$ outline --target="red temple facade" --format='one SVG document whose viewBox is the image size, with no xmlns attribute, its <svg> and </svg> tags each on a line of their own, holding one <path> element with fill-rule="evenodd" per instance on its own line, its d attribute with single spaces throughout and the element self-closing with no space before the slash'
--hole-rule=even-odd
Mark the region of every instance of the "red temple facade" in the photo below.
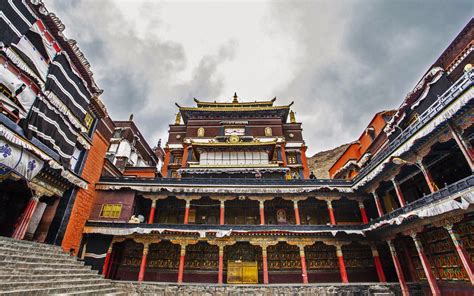
<svg viewBox="0 0 474 296">
<path fill-rule="evenodd" d="M 100 211 L 94 211 L 86 225 L 83 252 L 86 262 L 101 270 L 107 279 L 188 283 L 225 283 L 230 284 L 399 282 L 399 292 L 407 296 L 416 287 L 434 295 L 463 293 L 470 294 L 474 281 L 472 258 L 474 254 L 473 240 L 472 105 L 474 73 L 471 66 L 473 25 L 471 21 L 405 99 L 399 109 L 378 113 L 355 145 L 351 145 L 331 169 L 331 175 L 345 178 L 327 180 L 310 178 L 301 123 L 297 123 L 290 105 L 276 105 L 276 100 L 251 102 L 240 100 L 235 94 L 231 102 L 208 102 L 196 100 L 193 107 L 179 107 L 175 122 L 170 126 L 160 178 L 146 177 L 103 177 L 96 185 L 97 194 L 96 205 L 115 204 L 117 210 L 112 217 L 104 217 Z M 143 215 L 142 223 L 129 218 Z"/>
</svg>

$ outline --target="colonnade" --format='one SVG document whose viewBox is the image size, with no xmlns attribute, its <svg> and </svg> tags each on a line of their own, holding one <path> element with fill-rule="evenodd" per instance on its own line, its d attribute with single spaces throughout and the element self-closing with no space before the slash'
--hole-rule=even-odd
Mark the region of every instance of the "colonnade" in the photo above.
<svg viewBox="0 0 474 296">
<path fill-rule="evenodd" d="M 293 239 L 283 238 L 275 239 L 251 238 L 247 240 L 236 240 L 231 238 L 226 240 L 222 239 L 209 239 L 203 240 L 209 244 L 217 246 L 219 254 L 217 281 L 220 284 L 224 283 L 224 247 L 233 245 L 238 242 L 247 242 L 254 246 L 261 247 L 262 268 L 263 284 L 269 284 L 269 272 L 267 251 L 268 247 L 276 245 L 280 242 L 284 242 L 290 245 L 298 247 L 301 264 L 301 282 L 305 284 L 309 283 L 308 279 L 307 260 L 305 252 L 305 248 L 312 245 L 321 240 L 311 239 Z M 102 271 L 102 273 L 107 279 L 110 275 L 111 259 L 114 244 L 130 239 L 138 243 L 143 244 L 142 256 L 139 271 L 137 278 L 138 281 L 143 281 L 145 276 L 148 252 L 151 244 L 156 244 L 163 240 L 168 240 L 172 243 L 180 246 L 180 252 L 178 268 L 177 283 L 183 283 L 187 246 L 197 244 L 202 239 L 190 238 L 179 238 L 161 239 L 157 238 L 137 237 L 128 238 L 126 237 L 114 237 L 111 242 L 107 251 Z M 349 281 L 342 247 L 351 243 L 351 241 L 322 240 L 323 244 L 334 246 L 337 260 L 340 277 L 342 283 L 348 283 Z M 380 282 L 386 282 L 386 278 L 379 255 L 376 243 L 369 243 L 370 248 L 378 278 Z"/>
<path fill-rule="evenodd" d="M 258 201 L 259 207 L 259 225 L 266 225 L 265 212 L 265 202 L 274 199 L 274 197 L 266 196 L 249 196 L 247 200 L 254 201 Z M 158 205 L 160 200 L 166 199 L 169 195 L 156 195 L 144 194 L 144 197 L 151 200 L 151 205 L 148 218 L 148 224 L 153 224 L 155 219 L 156 208 Z M 293 206 L 295 221 L 295 225 L 301 225 L 299 202 L 306 200 L 310 197 L 307 196 L 294 196 L 290 197 L 281 197 L 284 200 L 293 202 Z M 225 214 L 226 210 L 225 205 L 227 201 L 236 199 L 236 196 L 221 196 L 217 197 L 211 196 L 211 199 L 219 201 L 219 225 L 225 225 Z M 340 199 L 340 197 L 316 197 L 316 200 L 322 200 L 326 202 L 329 219 L 331 225 L 337 225 L 333 203 L 334 202 Z M 177 199 L 184 200 L 185 204 L 183 224 L 189 224 L 189 215 L 192 202 L 201 198 L 200 196 L 176 196 Z M 361 223 L 368 223 L 369 221 L 365 208 L 363 198 L 347 198 L 357 202 L 360 213 L 362 219 Z"/>
</svg>

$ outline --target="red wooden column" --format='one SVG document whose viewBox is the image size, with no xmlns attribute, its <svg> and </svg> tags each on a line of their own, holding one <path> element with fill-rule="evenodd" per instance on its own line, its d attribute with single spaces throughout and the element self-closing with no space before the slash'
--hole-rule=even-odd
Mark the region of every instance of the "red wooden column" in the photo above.
<svg viewBox="0 0 474 296">
<path fill-rule="evenodd" d="M 178 278 L 177 282 L 180 283 L 184 282 L 183 281 L 184 267 L 186 251 L 186 244 L 181 244 L 180 257 L 178 273 Z"/>
<path fill-rule="evenodd" d="M 310 174 L 307 160 L 306 153 L 307 148 L 306 146 L 302 146 L 300 150 L 301 155 L 301 159 L 303 167 L 303 175 L 304 179 L 309 179 L 309 176 Z"/>
<path fill-rule="evenodd" d="M 457 233 L 453 230 L 453 224 L 449 224 L 444 226 L 444 227 L 448 232 L 455 246 L 456 250 L 467 273 L 469 278 L 472 285 L 474 285 L 474 267 L 469 255 L 465 249 Z"/>
<path fill-rule="evenodd" d="M 345 264 L 341 245 L 336 245 L 336 255 L 337 255 L 340 272 L 342 283 L 348 283 L 348 278 Z"/>
<path fill-rule="evenodd" d="M 422 172 L 429 188 L 431 193 L 433 193 L 437 191 L 437 187 L 433 179 L 432 178 L 431 174 L 423 164 L 421 160 L 420 160 L 416 162 L 418 166 Z"/>
<path fill-rule="evenodd" d="M 218 272 L 218 284 L 223 284 L 223 276 L 224 258 L 224 245 L 219 244 L 218 246 L 219 248 L 219 255 Z"/>
<path fill-rule="evenodd" d="M 264 208 L 264 204 L 265 200 L 259 200 L 259 204 L 260 220 L 260 225 L 265 225 L 265 219 Z"/>
<path fill-rule="evenodd" d="M 185 207 L 184 224 L 188 224 L 189 216 L 190 207 L 191 199 L 185 199 L 186 203 Z"/>
<path fill-rule="evenodd" d="M 416 272 L 416 268 L 415 267 L 409 251 L 407 245 L 408 244 L 403 243 L 402 246 L 403 254 L 407 263 L 407 265 L 411 278 L 412 281 L 419 281 L 418 276 Z"/>
<path fill-rule="evenodd" d="M 283 143 L 280 145 L 281 149 L 281 155 L 284 168 L 285 167 L 287 166 L 287 161 L 286 154 L 285 143 Z"/>
<path fill-rule="evenodd" d="M 468 141 L 464 140 L 461 134 L 458 130 L 458 129 L 454 124 L 452 121 L 448 121 L 448 124 L 450 131 L 458 146 L 462 152 L 467 162 L 471 169 L 471 171 L 474 171 L 474 166 L 473 157 L 474 159 L 473 151 L 472 147 Z"/>
<path fill-rule="evenodd" d="M 225 199 L 221 199 L 220 202 L 220 225 L 224 225 L 225 223 Z"/>
<path fill-rule="evenodd" d="M 372 245 L 371 248 L 372 253 L 374 260 L 374 262 L 377 273 L 379 280 L 379 282 L 386 283 L 386 279 L 381 262 L 378 251 L 376 247 Z"/>
<path fill-rule="evenodd" d="M 188 156 L 189 152 L 189 148 L 187 144 L 184 144 L 183 147 L 183 155 L 181 161 L 181 166 L 182 168 L 186 168 L 187 164 Z"/>
<path fill-rule="evenodd" d="M 308 278 L 306 262 L 305 255 L 305 249 L 304 251 L 305 246 L 303 245 L 299 245 L 300 250 L 300 254 L 302 273 L 302 279 L 304 284 L 308 284 Z"/>
<path fill-rule="evenodd" d="M 265 245 L 261 245 L 262 249 L 262 257 L 263 275 L 263 280 L 264 284 L 269 284 L 268 268 L 267 253 L 267 246 Z"/>
<path fill-rule="evenodd" d="M 359 208 L 361 213 L 362 221 L 365 225 L 366 224 L 369 222 L 366 212 L 365 207 L 363 201 L 358 201 Z"/>
<path fill-rule="evenodd" d="M 329 215 L 331 225 L 336 225 L 336 221 L 333 208 L 332 205 L 332 200 L 326 200 L 327 204 Z"/>
<path fill-rule="evenodd" d="M 154 223 L 154 219 L 156 207 L 156 199 L 152 199 L 152 201 L 149 215 L 148 224 L 152 224 Z"/>
<path fill-rule="evenodd" d="M 12 235 L 12 238 L 16 239 L 21 240 L 24 238 L 27 229 L 33 215 L 38 203 L 40 196 L 36 195 L 33 195 L 29 200 L 23 213 L 22 214 L 20 219 L 16 226 L 16 227 Z"/>
<path fill-rule="evenodd" d="M 400 204 L 400 207 L 404 207 L 406 204 L 406 202 L 402 191 L 400 187 L 400 186 L 397 181 L 394 178 L 391 180 L 393 185 L 396 192 L 397 197 Z"/>
<path fill-rule="evenodd" d="M 376 192 L 377 191 L 373 191 L 372 193 L 377 210 L 379 217 L 382 217 L 384 214 L 382 206 L 380 202 L 380 200 Z"/>
<path fill-rule="evenodd" d="M 421 243 L 417 237 L 417 233 L 411 233 L 410 235 L 412 238 L 414 242 L 421 262 L 427 279 L 432 293 L 435 296 L 441 295 L 441 293 L 437 284 L 435 276 L 434 276 L 432 271 L 431 266 L 425 254 Z"/>
<path fill-rule="evenodd" d="M 387 243 L 389 247 L 394 265 L 399 281 L 402 293 L 403 296 L 409 296 L 409 290 L 406 282 L 403 273 L 400 262 L 398 258 L 396 250 L 394 245 L 392 241 L 388 239 Z"/>
<path fill-rule="evenodd" d="M 146 269 L 146 265 L 148 250 L 148 243 L 144 243 L 144 245 L 142 257 L 138 278 L 138 281 L 143 281 L 145 275 Z"/>
<path fill-rule="evenodd" d="M 166 178 L 167 176 L 168 170 L 168 166 L 170 161 L 171 153 L 169 149 L 170 148 L 165 148 L 165 157 L 163 163 L 161 172 L 162 176 L 162 177 Z"/>
<path fill-rule="evenodd" d="M 102 274 L 104 278 L 107 278 L 109 269 L 110 267 L 110 261 L 111 255 L 113 248 L 114 241 L 112 240 L 106 254 L 105 260 L 103 265 Z"/>
<path fill-rule="evenodd" d="M 300 218 L 298 204 L 298 200 L 293 200 L 294 205 L 295 219 L 296 225 L 300 225 L 301 224 L 300 222 Z"/>
</svg>

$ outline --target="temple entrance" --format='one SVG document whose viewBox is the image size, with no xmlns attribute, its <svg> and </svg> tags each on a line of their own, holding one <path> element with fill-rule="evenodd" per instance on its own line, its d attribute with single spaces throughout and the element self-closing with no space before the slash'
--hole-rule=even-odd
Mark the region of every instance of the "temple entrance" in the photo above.
<svg viewBox="0 0 474 296">
<path fill-rule="evenodd" d="M 32 194 L 25 181 L 21 180 L 16 181 L 9 179 L 7 179 L 0 183 L 0 209 L 3 209 L 0 212 L 0 236 L 5 236 L 10 237 L 15 229 L 15 225 L 22 214 Z"/>
<path fill-rule="evenodd" d="M 227 283 L 236 284 L 255 284 L 259 282 L 260 272 L 262 269 L 261 249 L 252 245 L 247 242 L 237 242 L 236 244 L 225 247 L 224 258 L 224 262 L 226 262 L 227 268 Z"/>
</svg>

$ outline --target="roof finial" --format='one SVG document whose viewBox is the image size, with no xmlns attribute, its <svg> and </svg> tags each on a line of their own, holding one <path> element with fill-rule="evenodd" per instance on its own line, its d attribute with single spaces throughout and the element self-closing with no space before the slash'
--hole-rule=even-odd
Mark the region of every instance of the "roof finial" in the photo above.
<svg viewBox="0 0 474 296">
<path fill-rule="evenodd" d="M 238 97 L 236 93 L 235 91 L 233 98 L 233 102 L 231 103 L 238 103 L 238 99 L 237 101 Z"/>
<path fill-rule="evenodd" d="M 291 110 L 290 113 L 290 123 L 296 123 L 296 121 L 295 114 L 293 110 Z"/>
<path fill-rule="evenodd" d="M 181 114 L 179 111 L 176 115 L 175 120 L 175 125 L 180 125 L 181 121 Z"/>
</svg>

